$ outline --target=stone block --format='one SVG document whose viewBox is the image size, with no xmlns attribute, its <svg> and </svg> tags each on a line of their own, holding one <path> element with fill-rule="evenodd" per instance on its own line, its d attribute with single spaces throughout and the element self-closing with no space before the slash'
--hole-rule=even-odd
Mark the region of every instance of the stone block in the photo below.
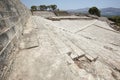
<svg viewBox="0 0 120 80">
<path fill-rule="evenodd" d="M 4 20 L 0 20 L 0 31 L 5 27 L 6 27 L 5 21 Z"/>
<path fill-rule="evenodd" d="M 9 38 L 9 40 L 11 40 L 15 34 L 15 31 L 13 26 L 8 32 L 7 30 L 7 35 Z"/>
<path fill-rule="evenodd" d="M 3 18 L 9 17 L 9 12 L 5 12 L 1 11 L 0 13 Z"/>
<path fill-rule="evenodd" d="M 18 21 L 18 17 L 16 16 L 12 17 L 11 17 L 8 19 L 12 22 L 17 22 Z"/>
<path fill-rule="evenodd" d="M 1 42 L 0 45 L 0 52 L 3 48 L 3 46 Z"/>
<path fill-rule="evenodd" d="M 8 41 L 8 36 L 6 34 L 2 34 L 1 36 L 0 34 L 0 44 L 1 42 L 4 47 L 7 43 Z"/>
</svg>

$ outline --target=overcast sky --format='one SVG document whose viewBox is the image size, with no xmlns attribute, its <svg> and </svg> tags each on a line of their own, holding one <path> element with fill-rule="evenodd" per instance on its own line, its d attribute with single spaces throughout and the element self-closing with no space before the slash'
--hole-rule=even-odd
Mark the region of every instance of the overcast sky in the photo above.
<svg viewBox="0 0 120 80">
<path fill-rule="evenodd" d="M 59 9 L 65 10 L 70 9 L 74 9 L 85 8 L 95 6 L 99 8 L 103 8 L 110 7 L 120 8 L 120 0 L 21 0 L 24 4 L 30 8 L 32 5 L 37 5 L 38 6 L 44 4 L 46 5 L 55 4 L 57 5 Z"/>
</svg>

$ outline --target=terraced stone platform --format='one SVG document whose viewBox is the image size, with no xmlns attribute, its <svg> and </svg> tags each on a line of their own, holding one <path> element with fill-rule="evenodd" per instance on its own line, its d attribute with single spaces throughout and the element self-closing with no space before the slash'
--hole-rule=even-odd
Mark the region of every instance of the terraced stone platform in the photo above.
<svg viewBox="0 0 120 80">
<path fill-rule="evenodd" d="M 66 20 L 54 21 L 45 19 L 41 17 L 36 16 L 32 16 L 29 20 L 27 26 L 24 30 L 24 31 L 20 47 L 21 49 L 14 62 L 11 74 L 8 80 L 120 80 L 120 33 L 116 31 L 109 27 L 109 25 L 105 22 L 100 21 L 96 19 L 90 20 Z"/>
</svg>

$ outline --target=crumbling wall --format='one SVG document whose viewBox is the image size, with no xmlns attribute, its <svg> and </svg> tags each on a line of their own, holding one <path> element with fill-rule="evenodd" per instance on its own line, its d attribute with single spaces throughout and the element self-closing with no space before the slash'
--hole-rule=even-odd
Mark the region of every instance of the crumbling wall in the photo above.
<svg viewBox="0 0 120 80">
<path fill-rule="evenodd" d="M 13 61 L 13 56 L 17 53 L 14 51 L 18 50 L 18 42 L 19 44 L 20 37 L 22 34 L 23 29 L 27 21 L 30 16 L 31 15 L 29 10 L 19 1 L 21 0 L 0 0 L 0 80 L 5 80 L 10 71 L 11 65 Z"/>
</svg>

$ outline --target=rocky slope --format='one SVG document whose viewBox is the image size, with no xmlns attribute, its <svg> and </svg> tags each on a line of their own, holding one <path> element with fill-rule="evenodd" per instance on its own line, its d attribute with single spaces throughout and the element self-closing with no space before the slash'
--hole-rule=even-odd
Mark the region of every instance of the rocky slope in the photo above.
<svg viewBox="0 0 120 80">
<path fill-rule="evenodd" d="M 28 9 L 18 0 L 0 0 L 0 80 L 5 80 L 8 75 L 10 72 L 11 65 L 14 58 L 14 54 L 16 54 L 16 52 L 18 49 L 18 45 L 20 38 L 20 37 L 22 34 L 23 29 L 30 15 L 30 13 Z"/>
</svg>

